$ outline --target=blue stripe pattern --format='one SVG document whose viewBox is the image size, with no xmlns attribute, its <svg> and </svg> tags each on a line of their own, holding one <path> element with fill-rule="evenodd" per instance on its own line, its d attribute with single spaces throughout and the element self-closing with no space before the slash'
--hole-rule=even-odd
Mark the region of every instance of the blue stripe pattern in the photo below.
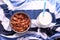
<svg viewBox="0 0 60 40">
<path fill-rule="evenodd" d="M 15 0 L 9 0 L 12 4 L 12 5 L 16 7 L 20 6 L 25 3 L 28 2 L 26 3 L 33 1 L 40 1 L 38 0 L 25 0 L 22 2 Z"/>
<path fill-rule="evenodd" d="M 56 3 L 56 10 L 59 14 L 60 12 L 60 3 Z"/>
<path fill-rule="evenodd" d="M 13 0 L 14 1 L 10 0 L 10 2 L 11 2 L 13 6 L 17 7 L 20 6 L 26 2 L 25 0 L 24 1 L 20 3 L 19 1 Z"/>
<path fill-rule="evenodd" d="M 26 34 L 22 36 L 21 36 L 18 38 L 25 37 L 23 38 L 30 37 L 35 37 L 39 39 L 45 40 L 47 40 L 43 38 L 39 35 L 35 34 L 31 33 L 33 34 Z"/>
</svg>

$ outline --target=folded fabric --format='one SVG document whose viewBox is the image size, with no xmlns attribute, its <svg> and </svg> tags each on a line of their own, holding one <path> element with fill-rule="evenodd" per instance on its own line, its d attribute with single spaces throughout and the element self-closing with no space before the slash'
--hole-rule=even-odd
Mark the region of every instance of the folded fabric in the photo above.
<svg viewBox="0 0 60 40">
<path fill-rule="evenodd" d="M 27 13 L 30 17 L 31 18 L 31 26 L 33 29 L 34 27 L 38 27 L 39 26 L 40 27 L 39 25 L 36 23 L 36 18 L 37 18 L 37 16 L 43 11 L 43 7 L 45 7 L 43 6 L 44 5 L 44 1 L 33 1 L 33 0 L 30 1 L 27 1 L 27 0 L 21 0 L 19 1 L 19 0 L 3 0 L 5 4 L 7 4 L 8 6 L 7 9 L 5 9 L 4 8 L 0 10 L 0 14 L 1 16 L 0 16 L 0 19 L 2 21 L 2 24 L 5 30 L 10 31 L 12 30 L 9 24 L 9 22 L 10 20 L 9 20 L 11 17 L 15 12 L 24 12 Z M 43 32 L 44 33 L 40 32 L 41 30 L 38 31 L 37 29 L 37 34 L 34 33 L 33 35 L 32 34 L 28 34 L 23 36 L 23 37 L 25 36 L 26 38 L 32 38 L 33 39 L 33 38 L 38 38 L 38 39 L 41 38 L 41 39 L 47 39 L 49 36 L 47 36 L 47 34 Z M 46 1 L 47 2 L 46 9 L 49 9 L 45 11 L 52 13 L 53 15 L 52 16 L 53 16 L 53 21 L 52 21 L 53 23 L 51 23 L 51 25 L 49 25 L 50 27 L 53 26 L 54 27 L 54 25 L 57 23 L 55 22 L 56 19 L 54 19 L 55 17 L 58 17 L 56 15 L 54 15 L 55 14 L 55 7 L 49 3 L 48 1 Z M 12 34 L 11 36 L 7 36 L 7 37 L 10 37 L 12 38 L 18 36 L 18 34 L 15 35 L 13 36 Z M 60 32 L 59 28 L 57 31 L 59 31 Z M 14 13 L 12 13 L 12 9 Z M 40 35 L 38 35 L 40 33 Z M 60 10 L 60 9 L 57 9 Z M 25 3 L 25 2 L 27 2 Z M 55 30 L 56 31 L 56 29 Z M 19 36 L 21 36 L 19 35 Z M 27 36 L 27 35 L 29 35 Z M 32 38 L 32 37 L 34 37 Z M 21 2 L 20 2 L 21 1 Z M 16 4 L 16 5 L 15 5 Z M 6 8 L 6 7 L 5 7 Z M 60 16 L 59 17 L 60 17 Z M 3 34 L 4 35 L 4 34 Z"/>
<path fill-rule="evenodd" d="M 9 19 L 6 17 L 2 8 L 0 8 L 0 19 L 2 22 L 2 24 L 5 30 L 9 31 L 11 31 L 11 27 L 9 27 Z M 8 29 L 9 29 L 10 30 L 8 30 Z"/>
</svg>

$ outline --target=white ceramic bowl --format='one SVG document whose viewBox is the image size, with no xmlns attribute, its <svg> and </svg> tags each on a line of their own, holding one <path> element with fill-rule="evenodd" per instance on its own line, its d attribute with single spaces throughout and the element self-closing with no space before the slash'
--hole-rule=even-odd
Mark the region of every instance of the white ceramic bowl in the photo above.
<svg viewBox="0 0 60 40">
<path fill-rule="evenodd" d="M 37 18 L 37 22 L 40 26 L 42 28 L 47 28 L 50 24 L 52 21 L 52 16 L 49 12 L 45 12 L 44 15 L 42 11 Z"/>
</svg>

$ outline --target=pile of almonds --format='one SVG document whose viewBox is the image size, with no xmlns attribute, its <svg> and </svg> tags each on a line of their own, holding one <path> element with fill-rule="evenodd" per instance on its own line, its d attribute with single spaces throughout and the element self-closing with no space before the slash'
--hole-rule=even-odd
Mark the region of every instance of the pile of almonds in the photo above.
<svg viewBox="0 0 60 40">
<path fill-rule="evenodd" d="M 12 29 L 17 32 L 22 32 L 26 31 L 29 27 L 31 22 L 29 17 L 27 16 L 29 15 L 25 15 L 27 14 L 20 12 L 22 13 L 18 12 L 20 13 L 15 13 L 11 18 L 10 22 L 12 26 Z"/>
</svg>

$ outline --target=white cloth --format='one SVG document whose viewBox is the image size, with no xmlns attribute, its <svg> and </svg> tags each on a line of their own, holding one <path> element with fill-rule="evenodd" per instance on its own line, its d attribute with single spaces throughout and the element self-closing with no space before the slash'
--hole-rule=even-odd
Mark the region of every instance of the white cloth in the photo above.
<svg viewBox="0 0 60 40">
<path fill-rule="evenodd" d="M 32 1 L 34 0 L 30 1 L 32 0 L 28 1 L 25 0 L 24 4 L 21 5 L 16 7 L 14 6 L 13 5 L 10 1 L 11 0 L 4 0 L 4 1 L 8 6 L 9 9 L 13 10 L 17 9 L 15 10 L 34 10 L 43 9 L 44 7 L 44 1 L 38 0 L 36 0 Z M 48 0 L 47 2 L 46 0 L 46 10 L 47 8 L 52 12 L 56 11 L 55 10 L 55 5 L 51 5 Z M 16 1 L 17 0 L 15 0 L 15 1 Z M 22 0 L 22 1 L 23 1 L 24 0 Z M 19 3 L 19 2 L 18 1 L 18 3 Z M 15 2 L 15 4 L 16 4 L 16 3 Z M 41 3 L 41 4 L 40 5 L 40 3 Z"/>
<path fill-rule="evenodd" d="M 5 30 L 10 31 L 12 30 L 10 26 L 9 25 L 9 20 L 5 15 L 2 8 L 0 8 L 0 19 L 2 22 L 2 24 Z"/>
</svg>

